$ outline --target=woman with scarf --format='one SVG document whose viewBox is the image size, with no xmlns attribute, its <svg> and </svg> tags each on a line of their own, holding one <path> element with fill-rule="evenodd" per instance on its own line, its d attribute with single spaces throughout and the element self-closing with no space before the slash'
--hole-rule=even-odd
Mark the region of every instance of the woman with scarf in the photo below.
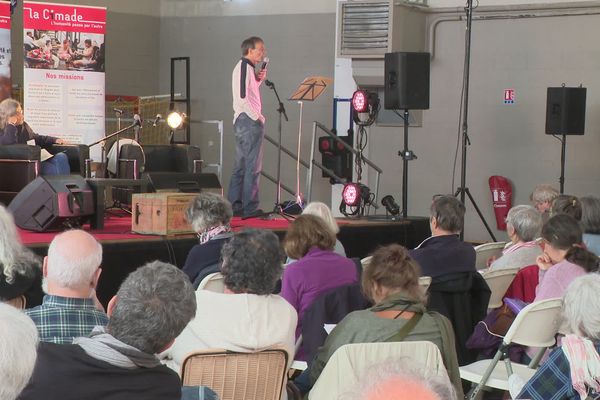
<svg viewBox="0 0 600 400">
<path fill-rule="evenodd" d="M 588 274 L 574 280 L 569 286 L 565 294 L 563 307 L 564 325 L 569 333 L 563 338 L 561 347 L 555 349 L 527 383 L 515 398 L 520 399 L 545 400 L 588 399 L 600 397 L 600 357 L 598 353 L 600 349 L 600 293 L 600 274 Z M 514 385 L 510 393 L 514 393 Z"/>
<path fill-rule="evenodd" d="M 191 282 L 197 287 L 198 279 L 218 270 L 222 247 L 232 236 L 230 221 L 233 214 L 231 204 L 221 196 L 207 192 L 202 192 L 191 202 L 186 212 L 186 218 L 198 236 L 200 242 L 190 250 L 182 270 L 189 276 Z"/>
<path fill-rule="evenodd" d="M 425 309 L 426 297 L 423 290 L 419 285 L 420 269 L 405 248 L 397 244 L 392 244 L 378 249 L 374 253 L 370 265 L 362 272 L 361 285 L 364 292 L 375 304 L 372 308 L 350 313 L 334 328 L 301 379 L 298 386 L 301 390 L 306 391 L 314 385 L 329 359 L 338 348 L 348 343 L 369 343 L 393 341 L 431 341 L 439 348 L 451 381 L 458 392 L 462 393 L 453 331 L 450 322 L 443 316 L 435 312 L 430 312 Z M 305 386 L 307 376 L 310 385 Z"/>
</svg>

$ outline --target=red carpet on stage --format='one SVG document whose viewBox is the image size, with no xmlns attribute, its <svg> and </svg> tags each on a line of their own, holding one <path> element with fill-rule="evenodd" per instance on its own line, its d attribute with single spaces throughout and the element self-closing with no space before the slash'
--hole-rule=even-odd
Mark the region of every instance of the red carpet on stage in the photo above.
<svg viewBox="0 0 600 400">
<path fill-rule="evenodd" d="M 105 220 L 105 225 L 103 230 L 89 230 L 89 225 L 85 225 L 84 229 L 89 231 L 98 241 L 135 240 L 143 240 L 149 238 L 159 238 L 159 235 L 144 235 L 131 232 L 131 216 L 127 215 L 121 216 L 111 216 Z M 255 228 L 275 230 L 286 230 L 289 222 L 282 218 L 276 218 L 267 220 L 258 218 L 243 220 L 240 218 L 233 218 L 231 224 L 233 229 L 237 230 L 245 228 Z M 22 241 L 25 245 L 44 244 L 49 244 L 59 232 L 35 232 L 19 229 L 20 236 Z"/>
</svg>

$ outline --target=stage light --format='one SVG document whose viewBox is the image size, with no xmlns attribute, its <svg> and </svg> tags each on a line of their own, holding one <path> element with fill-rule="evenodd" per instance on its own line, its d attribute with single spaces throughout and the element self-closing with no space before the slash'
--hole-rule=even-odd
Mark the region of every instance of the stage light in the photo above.
<svg viewBox="0 0 600 400">
<path fill-rule="evenodd" d="M 166 121 L 168 125 L 172 130 L 181 128 L 184 122 L 186 116 L 184 113 L 180 113 L 176 111 L 171 111 L 167 117 Z"/>
<path fill-rule="evenodd" d="M 354 92 L 352 99 L 353 119 L 355 123 L 361 126 L 367 126 L 371 125 L 375 122 L 380 106 L 380 102 L 378 94 L 375 92 L 371 92 L 363 90 L 358 90 Z"/>
<path fill-rule="evenodd" d="M 353 183 L 347 183 L 344 187 L 342 194 L 342 198 L 345 205 L 353 207 L 359 205 L 361 200 L 360 195 L 360 189 L 359 184 Z"/>
<path fill-rule="evenodd" d="M 363 113 L 367 111 L 367 91 L 358 90 L 356 91 L 355 91 L 352 97 L 352 106 L 355 112 L 358 113 Z"/>
<path fill-rule="evenodd" d="M 384 197 L 383 197 L 381 201 L 381 204 L 386 208 L 387 212 L 393 216 L 398 216 L 400 212 L 400 208 L 393 197 L 394 196 L 388 195 Z"/>
</svg>

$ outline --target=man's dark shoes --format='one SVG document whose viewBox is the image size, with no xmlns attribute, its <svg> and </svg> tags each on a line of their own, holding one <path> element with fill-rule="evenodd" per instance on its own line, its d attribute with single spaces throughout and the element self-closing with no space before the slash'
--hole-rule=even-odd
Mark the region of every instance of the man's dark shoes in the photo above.
<svg viewBox="0 0 600 400">
<path fill-rule="evenodd" d="M 257 209 L 248 213 L 244 214 L 242 218 L 246 219 L 247 218 L 251 218 L 260 216 L 264 214 L 264 213 L 262 209 Z"/>
</svg>

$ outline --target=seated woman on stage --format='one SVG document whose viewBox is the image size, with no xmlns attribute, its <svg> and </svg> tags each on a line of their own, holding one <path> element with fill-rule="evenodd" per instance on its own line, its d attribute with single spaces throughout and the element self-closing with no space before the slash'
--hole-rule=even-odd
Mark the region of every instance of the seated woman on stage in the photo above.
<svg viewBox="0 0 600 400">
<path fill-rule="evenodd" d="M 50 136 L 45 136 L 34 133 L 30 126 L 24 121 L 23 110 L 20 103 L 13 99 L 5 99 L 0 104 L 0 145 L 25 144 L 30 140 L 34 140 L 35 144 L 45 149 L 55 144 L 68 144 L 62 139 Z M 58 153 L 51 158 L 41 163 L 41 175 L 70 175 L 70 170 L 69 163 L 66 154 L 62 153 Z"/>
<path fill-rule="evenodd" d="M 29 250 L 20 243 L 19 236 L 12 215 L 4 206 L 0 205 L 0 301 L 8 301 L 24 295 L 26 301 L 25 304 L 28 308 L 37 306 L 41 304 L 43 296 L 41 284 L 42 282 L 42 273 L 40 260 Z"/>
<path fill-rule="evenodd" d="M 348 343 L 367 343 L 409 341 L 431 341 L 439 348 L 451 381 L 458 393 L 462 393 L 453 329 L 448 319 L 440 314 L 425 309 L 426 297 L 423 289 L 419 286 L 420 268 L 405 248 L 397 244 L 393 244 L 376 249 L 370 264 L 363 272 L 361 279 L 361 285 L 365 295 L 371 299 L 375 305 L 371 309 L 351 312 L 334 328 L 307 369 L 295 382 L 302 392 L 306 392 L 315 384 L 327 362 L 338 348 Z"/>
<path fill-rule="evenodd" d="M 281 294 L 296 310 L 299 316 L 296 337 L 300 336 L 303 316 L 306 310 L 319 296 L 336 287 L 351 284 L 357 282 L 357 267 L 353 261 L 334 252 L 333 249 L 336 241 L 334 232 L 328 227 L 322 219 L 316 216 L 302 214 L 289 227 L 284 242 L 284 248 L 289 258 L 298 260 L 288 265 L 283 273 Z"/>
<path fill-rule="evenodd" d="M 219 271 L 219 263 L 221 256 L 221 250 L 224 244 L 228 242 L 232 236 L 230 221 L 232 217 L 232 206 L 226 199 L 219 195 L 207 192 L 201 192 L 190 204 L 186 211 L 186 218 L 198 236 L 199 242 L 189 252 L 182 270 L 189 276 L 191 282 L 193 283 L 211 273 Z"/>
<path fill-rule="evenodd" d="M 491 262 L 490 269 L 495 270 L 506 268 L 522 268 L 527 266 L 536 264 L 537 257 L 542 254 L 542 250 L 536 240 L 539 238 L 542 226 L 542 214 L 532 206 L 528 205 L 517 205 L 509 210 L 506 220 L 506 231 L 511 242 L 504 249 L 501 257 Z"/>
<path fill-rule="evenodd" d="M 600 290 L 600 274 L 589 274 L 575 279 L 569 286 L 564 297 L 563 311 L 564 323 L 569 333 L 562 340 L 561 346 L 555 349 L 522 389 L 516 399 L 544 400 L 549 399 L 557 400 L 598 398 L 600 394 L 600 386 L 598 382 L 598 371 L 600 371 L 600 300 L 598 294 Z M 511 387 L 511 393 L 518 391 L 518 387 Z"/>
<path fill-rule="evenodd" d="M 223 261 L 221 272 L 224 277 L 225 289 L 224 294 L 201 289 L 196 291 L 197 310 L 195 317 L 177 338 L 171 348 L 161 354 L 167 365 L 179 373 L 181 365 L 188 353 L 198 350 L 217 348 L 240 352 L 254 352 L 277 347 L 287 350 L 290 365 L 294 358 L 294 331 L 297 321 L 297 315 L 294 309 L 282 298 L 278 295 L 271 294 L 281 274 L 282 255 L 278 238 L 272 231 L 248 229 L 235 234 L 223 247 L 222 253 Z"/>
</svg>

